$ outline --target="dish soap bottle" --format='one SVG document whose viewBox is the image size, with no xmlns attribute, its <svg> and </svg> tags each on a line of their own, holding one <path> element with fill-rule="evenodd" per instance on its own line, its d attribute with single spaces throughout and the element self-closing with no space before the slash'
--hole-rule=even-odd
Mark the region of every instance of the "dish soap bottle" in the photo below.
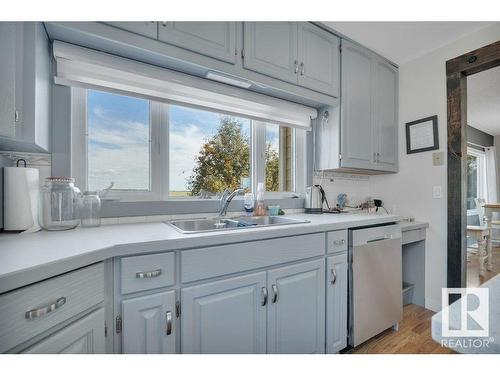
<svg viewBox="0 0 500 375">
<path fill-rule="evenodd" d="M 258 183 L 257 190 L 257 196 L 254 214 L 254 216 L 265 216 L 266 214 L 266 209 L 264 199 L 264 184 L 262 183 Z"/>
</svg>

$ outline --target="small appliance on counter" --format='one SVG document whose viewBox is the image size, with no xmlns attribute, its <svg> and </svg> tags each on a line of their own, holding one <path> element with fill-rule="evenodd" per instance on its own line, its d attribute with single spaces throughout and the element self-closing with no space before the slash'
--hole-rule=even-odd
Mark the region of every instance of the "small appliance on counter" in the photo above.
<svg viewBox="0 0 500 375">
<path fill-rule="evenodd" d="M 307 187 L 306 191 L 305 200 L 305 213 L 319 214 L 323 213 L 323 204 L 326 203 L 329 211 L 330 209 L 326 196 L 325 192 L 321 185 L 315 185 Z"/>
</svg>

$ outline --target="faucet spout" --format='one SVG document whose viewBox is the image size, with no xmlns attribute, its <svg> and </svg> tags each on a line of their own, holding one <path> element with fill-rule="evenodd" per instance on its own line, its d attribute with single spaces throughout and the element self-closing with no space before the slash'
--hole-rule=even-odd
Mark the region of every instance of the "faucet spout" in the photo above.
<svg viewBox="0 0 500 375">
<path fill-rule="evenodd" d="M 245 189 L 237 189 L 232 192 L 233 193 L 227 194 L 223 194 L 227 191 L 226 189 L 221 197 L 220 202 L 220 204 L 219 217 L 223 217 L 226 215 L 228 207 L 233 198 L 237 195 L 244 193 Z"/>
</svg>

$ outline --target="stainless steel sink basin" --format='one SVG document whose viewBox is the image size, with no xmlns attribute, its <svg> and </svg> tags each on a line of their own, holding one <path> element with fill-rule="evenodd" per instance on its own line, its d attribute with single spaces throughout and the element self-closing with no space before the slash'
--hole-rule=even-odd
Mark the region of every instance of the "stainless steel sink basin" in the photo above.
<svg viewBox="0 0 500 375">
<path fill-rule="evenodd" d="M 296 224 L 307 223 L 310 221 L 305 220 L 289 218 L 281 216 L 262 216 L 260 217 L 246 217 L 224 218 L 208 218 L 167 222 L 170 225 L 175 229 L 182 233 L 197 233 L 228 230 L 237 230 L 249 228 Z"/>
</svg>

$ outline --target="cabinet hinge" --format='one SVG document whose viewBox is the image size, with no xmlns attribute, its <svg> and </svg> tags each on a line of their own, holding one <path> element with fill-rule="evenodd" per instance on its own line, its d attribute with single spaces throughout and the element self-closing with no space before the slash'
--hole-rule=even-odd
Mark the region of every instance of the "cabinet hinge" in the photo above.
<svg viewBox="0 0 500 375">
<path fill-rule="evenodd" d="M 234 53 L 235 51 L 235 56 L 239 55 L 238 54 L 238 50 L 236 47 L 235 49 Z"/>
<path fill-rule="evenodd" d="M 342 154 L 339 154 L 339 160 L 343 159 L 342 158 Z"/>
<path fill-rule="evenodd" d="M 175 313 L 177 318 L 179 318 L 181 314 L 181 305 L 180 301 L 176 301 L 175 306 Z"/>
<path fill-rule="evenodd" d="M 104 334 L 106 338 L 107 336 L 107 324 L 105 320 L 104 322 Z"/>
<path fill-rule="evenodd" d="M 14 115 L 14 122 L 18 122 L 19 120 L 19 111 L 17 110 L 15 110 Z"/>
<path fill-rule="evenodd" d="M 242 60 L 245 56 L 245 52 L 243 48 L 241 51 L 241 54 Z"/>
<path fill-rule="evenodd" d="M 115 330 L 117 334 L 120 334 L 122 331 L 122 319 L 121 315 L 118 315 L 115 319 Z"/>
<path fill-rule="evenodd" d="M 342 50 L 342 45 L 340 42 L 339 47 L 339 51 L 341 54 Z"/>
</svg>

